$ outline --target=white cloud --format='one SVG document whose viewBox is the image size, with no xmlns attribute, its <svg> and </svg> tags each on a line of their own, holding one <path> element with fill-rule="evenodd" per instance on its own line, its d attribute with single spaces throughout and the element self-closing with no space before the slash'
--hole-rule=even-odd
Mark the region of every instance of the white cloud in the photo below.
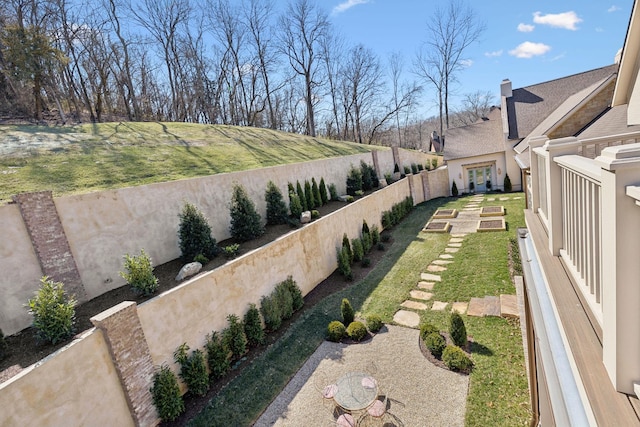
<svg viewBox="0 0 640 427">
<path fill-rule="evenodd" d="M 498 57 L 502 55 L 503 54 L 503 50 L 501 48 L 501 50 L 489 52 L 485 52 L 484 54 L 485 56 L 490 58 L 493 57 Z"/>
<path fill-rule="evenodd" d="M 462 65 L 462 67 L 467 68 L 471 67 L 473 65 L 474 61 L 470 59 L 464 59 L 460 61 L 460 65 Z"/>
<path fill-rule="evenodd" d="M 607 9 L 607 12 L 615 12 L 621 9 L 619 8 L 621 7 L 615 6 L 617 5 L 612 5 L 611 7 Z"/>
<path fill-rule="evenodd" d="M 542 15 L 541 12 L 536 12 L 532 15 L 534 15 L 533 21 L 538 24 L 547 25 L 558 28 L 561 28 L 571 30 L 577 30 L 576 24 L 577 24 L 583 21 L 582 19 L 578 17 L 576 13 L 572 11 L 567 12 L 556 14 L 550 14 Z"/>
<path fill-rule="evenodd" d="M 335 14 L 341 13 L 357 5 L 369 3 L 370 0 L 347 0 L 342 3 L 338 5 L 333 8 L 332 13 Z"/>
<path fill-rule="evenodd" d="M 518 31 L 523 32 L 531 32 L 534 30 L 535 26 L 530 24 L 528 24 L 520 23 L 517 28 Z"/>
<path fill-rule="evenodd" d="M 551 49 L 551 47 L 542 43 L 527 42 L 519 44 L 515 49 L 509 51 L 509 54 L 518 58 L 531 58 L 535 56 L 543 55 Z"/>
</svg>

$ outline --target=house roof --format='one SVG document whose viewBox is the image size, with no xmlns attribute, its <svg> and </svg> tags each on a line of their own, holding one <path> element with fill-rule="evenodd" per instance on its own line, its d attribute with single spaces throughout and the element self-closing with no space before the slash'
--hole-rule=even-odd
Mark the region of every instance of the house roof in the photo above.
<svg viewBox="0 0 640 427">
<path fill-rule="evenodd" d="M 504 135 L 502 131 L 502 122 L 499 115 L 494 115 L 497 119 L 488 120 L 466 126 L 459 127 L 446 130 L 446 142 L 444 150 L 444 160 L 451 160 L 501 152 L 505 152 L 504 139 Z"/>
<path fill-rule="evenodd" d="M 582 106 L 584 102 L 605 88 L 610 81 L 614 78 L 614 74 L 611 74 L 606 77 L 571 95 L 537 125 L 523 140 L 513 148 L 519 155 L 529 148 L 529 139 L 547 134 L 561 124 L 575 112 L 578 108 Z"/>
<path fill-rule="evenodd" d="M 582 139 L 585 139 L 601 137 L 626 133 L 631 132 L 640 131 L 640 125 L 627 126 L 627 116 L 628 104 L 622 104 L 624 105 L 615 106 L 609 109 L 596 120 L 577 135 Z"/>
<path fill-rule="evenodd" d="M 507 114 L 509 123 L 509 139 L 521 139 L 526 137 L 554 111 L 572 96 L 599 82 L 617 72 L 618 64 L 608 66 L 542 83 L 513 90 L 512 96 L 506 99 Z"/>
</svg>

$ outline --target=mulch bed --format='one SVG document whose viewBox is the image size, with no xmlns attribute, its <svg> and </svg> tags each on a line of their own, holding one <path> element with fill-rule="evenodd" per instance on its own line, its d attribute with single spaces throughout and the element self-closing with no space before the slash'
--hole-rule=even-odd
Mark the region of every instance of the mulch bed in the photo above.
<svg viewBox="0 0 640 427">
<path fill-rule="evenodd" d="M 449 370 L 445 363 L 440 359 L 435 357 L 431 352 L 426 346 L 423 339 L 420 337 L 418 337 L 419 347 L 424 357 L 428 360 L 434 365 L 445 370 Z M 473 341 L 473 337 L 468 337 L 468 339 L 466 347 L 461 349 L 467 354 L 468 358 L 472 358 L 470 350 L 472 346 Z M 454 345 L 453 341 L 452 341 L 448 332 L 439 331 L 440 333 L 445 339 L 446 345 Z M 455 372 L 461 375 L 468 375 L 468 372 Z"/>
</svg>

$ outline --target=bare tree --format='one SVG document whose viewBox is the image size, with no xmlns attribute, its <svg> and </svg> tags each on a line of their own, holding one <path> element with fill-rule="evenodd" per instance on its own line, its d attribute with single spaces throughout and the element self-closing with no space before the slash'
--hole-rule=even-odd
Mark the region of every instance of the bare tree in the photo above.
<svg viewBox="0 0 640 427">
<path fill-rule="evenodd" d="M 487 116 L 491 110 L 491 107 L 494 106 L 495 96 L 491 91 L 479 91 L 464 94 L 461 107 L 455 114 L 453 120 L 453 126 L 459 126 L 470 125 Z"/>
<path fill-rule="evenodd" d="M 321 52 L 321 41 L 328 33 L 330 26 L 327 15 L 315 5 L 311 4 L 309 0 L 293 0 L 288 5 L 287 9 L 280 19 L 282 49 L 294 71 L 304 79 L 304 98 L 306 109 L 306 134 L 316 137 L 314 107 L 317 102 L 316 95 L 316 88 L 321 85 L 319 53 Z"/>
<path fill-rule="evenodd" d="M 417 55 L 415 63 L 416 73 L 435 88 L 438 98 L 440 125 L 440 136 L 445 131 L 444 123 L 449 128 L 449 96 L 457 74 L 464 66 L 464 53 L 470 45 L 479 39 L 485 28 L 484 24 L 478 21 L 472 9 L 460 0 L 452 0 L 445 9 L 437 7 L 431 20 L 427 22 L 427 38 Z"/>
</svg>

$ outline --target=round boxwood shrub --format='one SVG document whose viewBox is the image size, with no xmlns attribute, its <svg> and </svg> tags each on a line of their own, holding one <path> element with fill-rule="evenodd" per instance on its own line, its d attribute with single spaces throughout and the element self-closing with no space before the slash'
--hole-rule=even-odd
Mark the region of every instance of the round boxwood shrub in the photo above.
<svg viewBox="0 0 640 427">
<path fill-rule="evenodd" d="M 121 277 L 125 279 L 134 292 L 146 296 L 153 294 L 158 290 L 159 285 L 157 277 L 153 273 L 153 267 L 151 259 L 142 248 L 140 254 L 132 256 L 128 254 L 124 254 L 124 272 L 120 272 Z"/>
<path fill-rule="evenodd" d="M 74 330 L 75 318 L 75 309 L 76 301 L 74 297 L 68 297 L 64 289 L 63 283 L 50 280 L 47 276 L 43 276 L 40 281 L 40 289 L 36 292 L 34 297 L 28 301 L 28 312 L 33 315 L 33 325 L 37 332 L 39 338 L 51 343 L 55 344 L 64 340 L 71 336 Z"/>
<path fill-rule="evenodd" d="M 446 346 L 445 340 L 440 333 L 436 332 L 432 332 L 426 336 L 424 341 L 426 346 L 431 352 L 434 357 L 439 358 L 442 356 L 442 353 Z"/>
<path fill-rule="evenodd" d="M 460 347 L 466 347 L 467 341 L 467 335 L 466 328 L 464 324 L 463 320 L 460 314 L 456 312 L 452 312 L 450 319 L 450 325 L 449 332 L 452 340 L 454 344 Z"/>
<path fill-rule="evenodd" d="M 439 329 L 435 326 L 433 324 L 427 323 L 422 323 L 420 326 L 420 336 L 422 340 L 425 340 L 428 335 L 432 333 L 439 333 Z"/>
<path fill-rule="evenodd" d="M 366 318 L 366 321 L 368 330 L 374 333 L 378 332 L 382 327 L 383 323 L 381 319 L 378 315 L 371 315 Z"/>
<path fill-rule="evenodd" d="M 153 402 L 157 410 L 160 417 L 163 421 L 171 421 L 177 418 L 185 409 L 179 386 L 175 375 L 167 365 L 160 367 L 160 371 L 155 373 L 153 384 L 151 391 Z"/>
<path fill-rule="evenodd" d="M 335 342 L 340 342 L 343 337 L 344 337 L 346 333 L 346 329 L 343 323 L 339 321 L 331 321 L 328 326 L 328 340 Z"/>
<path fill-rule="evenodd" d="M 367 328 L 362 322 L 358 321 L 354 321 L 349 324 L 346 330 L 347 335 L 352 339 L 357 342 L 361 341 L 362 339 L 366 337 L 367 333 Z"/>
<path fill-rule="evenodd" d="M 348 299 L 344 298 L 341 302 L 341 311 L 343 322 L 343 324 L 347 325 L 352 324 L 350 323 L 354 321 L 354 311 Z"/>
<path fill-rule="evenodd" d="M 457 346 L 451 345 L 447 345 L 442 354 L 442 360 L 449 369 L 453 371 L 464 372 L 469 372 L 473 366 L 473 362 L 461 348 Z"/>
</svg>

